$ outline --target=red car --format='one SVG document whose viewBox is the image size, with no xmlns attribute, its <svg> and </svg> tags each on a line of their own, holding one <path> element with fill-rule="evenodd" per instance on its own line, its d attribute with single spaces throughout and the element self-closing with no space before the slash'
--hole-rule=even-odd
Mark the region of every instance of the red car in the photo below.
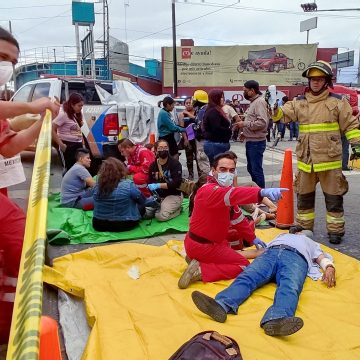
<svg viewBox="0 0 360 360">
<path fill-rule="evenodd" d="M 268 53 L 261 56 L 255 60 L 253 62 L 253 66 L 259 69 L 271 72 L 276 71 L 278 72 L 283 69 L 287 69 L 288 67 L 288 60 L 290 60 L 287 56 L 282 53 Z"/>
</svg>

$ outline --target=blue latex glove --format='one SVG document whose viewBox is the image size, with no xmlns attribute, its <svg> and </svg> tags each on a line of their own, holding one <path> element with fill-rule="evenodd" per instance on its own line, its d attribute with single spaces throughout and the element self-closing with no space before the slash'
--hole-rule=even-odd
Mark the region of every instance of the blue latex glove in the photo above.
<svg viewBox="0 0 360 360">
<path fill-rule="evenodd" d="M 257 249 L 262 248 L 266 248 L 267 246 L 267 244 L 260 239 L 258 238 L 256 238 L 253 242 L 253 243 L 256 247 Z"/>
<path fill-rule="evenodd" d="M 282 198 L 281 194 L 282 192 L 290 190 L 287 188 L 264 188 L 266 189 L 261 189 L 260 194 L 260 196 L 264 197 L 268 197 L 270 200 L 275 201 L 276 201 Z"/>
<path fill-rule="evenodd" d="M 150 191 L 154 191 L 158 189 L 160 189 L 160 184 L 158 183 L 151 183 L 153 184 L 148 184 L 148 188 Z"/>
</svg>

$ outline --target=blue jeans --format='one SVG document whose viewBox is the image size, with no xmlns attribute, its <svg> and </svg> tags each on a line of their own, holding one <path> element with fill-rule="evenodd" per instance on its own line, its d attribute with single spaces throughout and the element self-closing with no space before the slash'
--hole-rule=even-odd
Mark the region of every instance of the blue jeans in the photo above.
<svg viewBox="0 0 360 360">
<path fill-rule="evenodd" d="M 94 204 L 93 195 L 94 188 L 91 188 L 84 190 L 80 196 L 75 200 L 71 202 L 65 204 L 61 204 L 62 207 L 70 208 L 85 209 L 83 208 L 88 209 L 93 208 Z"/>
<path fill-rule="evenodd" d="M 263 155 L 266 148 L 266 140 L 261 141 L 246 141 L 246 151 L 247 165 L 247 169 L 253 181 L 261 188 L 265 188 L 265 179 L 263 169 Z"/>
<path fill-rule="evenodd" d="M 229 313 L 237 314 L 238 308 L 256 289 L 270 282 L 276 282 L 277 286 L 274 299 L 273 305 L 267 310 L 260 323 L 261 326 L 271 320 L 294 316 L 298 302 L 307 274 L 308 265 L 304 258 L 294 252 L 284 249 L 274 249 L 268 248 L 264 254 L 254 260 L 234 281 L 229 287 L 216 295 L 215 300 Z"/>
<path fill-rule="evenodd" d="M 223 153 L 229 150 L 230 148 L 230 143 L 224 143 L 214 142 L 207 140 L 205 140 L 204 145 L 204 151 L 208 157 L 211 166 L 212 164 L 215 156 L 219 154 Z"/>
<path fill-rule="evenodd" d="M 280 133 L 281 137 L 281 139 L 283 139 L 285 134 L 286 127 L 285 123 L 283 123 L 279 121 L 278 123 L 277 121 L 277 125 L 278 133 Z"/>
<path fill-rule="evenodd" d="M 349 154 L 349 143 L 345 135 L 343 134 L 341 135 L 342 147 L 342 169 L 344 169 L 348 168 Z"/>
<path fill-rule="evenodd" d="M 290 125 L 290 139 L 295 138 L 297 139 L 299 136 L 299 124 L 296 120 L 296 122 L 290 122 L 289 127 Z"/>
</svg>

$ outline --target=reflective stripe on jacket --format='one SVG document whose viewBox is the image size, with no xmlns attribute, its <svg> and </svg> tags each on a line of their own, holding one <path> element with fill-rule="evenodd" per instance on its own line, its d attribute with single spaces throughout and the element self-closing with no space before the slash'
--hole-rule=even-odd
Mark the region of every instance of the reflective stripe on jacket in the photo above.
<svg viewBox="0 0 360 360">
<path fill-rule="evenodd" d="M 331 94 L 326 90 L 318 96 L 314 96 L 311 92 L 306 92 L 304 96 L 299 96 L 293 100 L 286 103 L 283 107 L 285 122 L 294 121 L 299 121 L 299 141 L 296 148 L 296 152 L 298 161 L 298 169 L 309 173 L 313 170 L 315 172 L 323 171 L 341 168 L 342 152 L 341 133 L 342 131 L 350 142 L 360 144 L 360 136 L 359 123 L 356 117 L 352 116 L 352 109 L 347 100 L 336 94 Z"/>
</svg>

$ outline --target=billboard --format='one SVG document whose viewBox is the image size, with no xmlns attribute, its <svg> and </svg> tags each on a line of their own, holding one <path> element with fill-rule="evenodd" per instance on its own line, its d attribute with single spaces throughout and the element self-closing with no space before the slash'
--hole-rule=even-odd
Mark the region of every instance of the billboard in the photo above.
<svg viewBox="0 0 360 360">
<path fill-rule="evenodd" d="M 317 44 L 301 44 L 297 45 L 265 45 L 243 46 L 189 46 L 177 47 L 178 87 L 219 87 L 242 86 L 246 80 L 255 79 L 262 85 L 272 84 L 285 86 L 294 85 L 300 85 L 306 82 L 301 75 L 306 66 L 316 60 Z M 171 87 L 173 82 L 172 47 L 163 47 L 163 55 L 164 87 Z"/>
</svg>

